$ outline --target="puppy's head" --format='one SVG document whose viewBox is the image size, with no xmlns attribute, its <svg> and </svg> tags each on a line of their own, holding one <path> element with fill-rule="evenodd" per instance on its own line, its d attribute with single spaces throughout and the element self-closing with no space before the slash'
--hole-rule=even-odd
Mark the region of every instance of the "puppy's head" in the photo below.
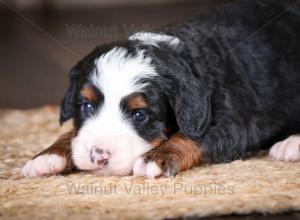
<svg viewBox="0 0 300 220">
<path fill-rule="evenodd" d="M 116 175 L 126 175 L 131 173 L 133 165 L 139 156 L 162 143 L 172 134 L 178 131 L 178 125 L 186 126 L 185 120 L 195 120 L 181 115 L 189 114 L 189 109 L 178 105 L 180 92 L 175 84 L 171 82 L 172 75 L 164 75 L 162 66 L 154 61 L 151 50 L 161 50 L 157 45 L 157 40 L 148 45 L 140 39 L 133 38 L 126 42 L 97 48 L 76 65 L 70 72 L 70 86 L 62 102 L 61 109 L 61 123 L 73 117 L 76 135 L 72 142 L 72 157 L 75 165 L 82 170 L 96 170 L 99 174 Z M 167 39 L 169 46 L 173 47 L 174 39 Z M 180 117 L 180 123 L 175 119 Z M 174 84 L 170 88 L 169 84 Z"/>
</svg>

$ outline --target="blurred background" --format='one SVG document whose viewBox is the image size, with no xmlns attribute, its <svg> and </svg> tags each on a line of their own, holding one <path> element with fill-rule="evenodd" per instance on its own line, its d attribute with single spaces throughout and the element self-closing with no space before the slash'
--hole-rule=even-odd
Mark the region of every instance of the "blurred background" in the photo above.
<svg viewBox="0 0 300 220">
<path fill-rule="evenodd" d="M 0 89 L 0 108 L 18 108 L 25 109 L 37 107 L 48 104 L 58 105 L 68 86 L 67 73 L 73 65 L 97 45 L 127 38 L 131 33 L 141 30 L 150 30 L 165 24 L 180 22 L 195 15 L 206 13 L 210 10 L 222 4 L 233 1 L 231 0 L 105 0 L 0 0 Z"/>
</svg>

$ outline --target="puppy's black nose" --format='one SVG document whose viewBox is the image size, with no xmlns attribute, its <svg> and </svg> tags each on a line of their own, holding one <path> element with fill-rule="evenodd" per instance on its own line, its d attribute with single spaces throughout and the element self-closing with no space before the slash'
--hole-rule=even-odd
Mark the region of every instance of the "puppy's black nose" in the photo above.
<svg viewBox="0 0 300 220">
<path fill-rule="evenodd" d="M 111 156 L 110 152 L 102 149 L 96 146 L 93 146 L 91 150 L 90 156 L 91 162 L 96 164 L 100 166 L 100 167 L 108 165 L 109 161 L 109 160 Z"/>
<path fill-rule="evenodd" d="M 99 148 L 96 147 L 95 150 L 96 153 L 101 154 L 103 153 L 103 150 Z"/>
</svg>

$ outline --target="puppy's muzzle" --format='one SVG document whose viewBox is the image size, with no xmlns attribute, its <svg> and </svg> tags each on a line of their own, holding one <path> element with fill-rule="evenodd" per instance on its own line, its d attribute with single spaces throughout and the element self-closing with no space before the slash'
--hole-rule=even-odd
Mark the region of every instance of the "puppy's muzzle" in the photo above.
<svg viewBox="0 0 300 220">
<path fill-rule="evenodd" d="M 108 151 L 96 146 L 94 146 L 91 148 L 90 155 L 90 159 L 92 163 L 96 165 L 100 168 L 104 168 L 104 167 L 108 166 L 109 162 L 109 160 L 111 157 L 111 153 Z"/>
</svg>

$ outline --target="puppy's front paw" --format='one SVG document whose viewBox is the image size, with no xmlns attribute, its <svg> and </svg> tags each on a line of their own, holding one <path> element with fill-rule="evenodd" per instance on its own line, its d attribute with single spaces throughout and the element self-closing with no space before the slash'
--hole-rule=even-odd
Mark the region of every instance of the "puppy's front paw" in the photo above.
<svg viewBox="0 0 300 220">
<path fill-rule="evenodd" d="M 133 169 L 133 174 L 136 176 L 145 176 L 151 178 L 155 178 L 161 176 L 167 176 L 167 177 L 176 175 L 179 171 L 178 166 L 176 160 L 172 155 L 164 154 L 161 152 L 155 150 L 157 149 L 155 149 L 146 153 L 135 162 Z"/>
<path fill-rule="evenodd" d="M 293 135 L 284 140 L 279 142 L 272 146 L 269 153 L 270 156 L 277 160 L 288 161 L 294 162 L 296 161 L 300 161 L 300 136 L 298 135 Z"/>
<path fill-rule="evenodd" d="M 66 158 L 60 156 L 55 154 L 44 154 L 46 155 L 41 155 L 27 162 L 23 168 L 22 169 L 22 175 L 26 177 L 31 178 L 39 177 L 52 174 L 58 174 L 62 172 L 63 172 L 67 165 L 67 163 Z"/>
</svg>

